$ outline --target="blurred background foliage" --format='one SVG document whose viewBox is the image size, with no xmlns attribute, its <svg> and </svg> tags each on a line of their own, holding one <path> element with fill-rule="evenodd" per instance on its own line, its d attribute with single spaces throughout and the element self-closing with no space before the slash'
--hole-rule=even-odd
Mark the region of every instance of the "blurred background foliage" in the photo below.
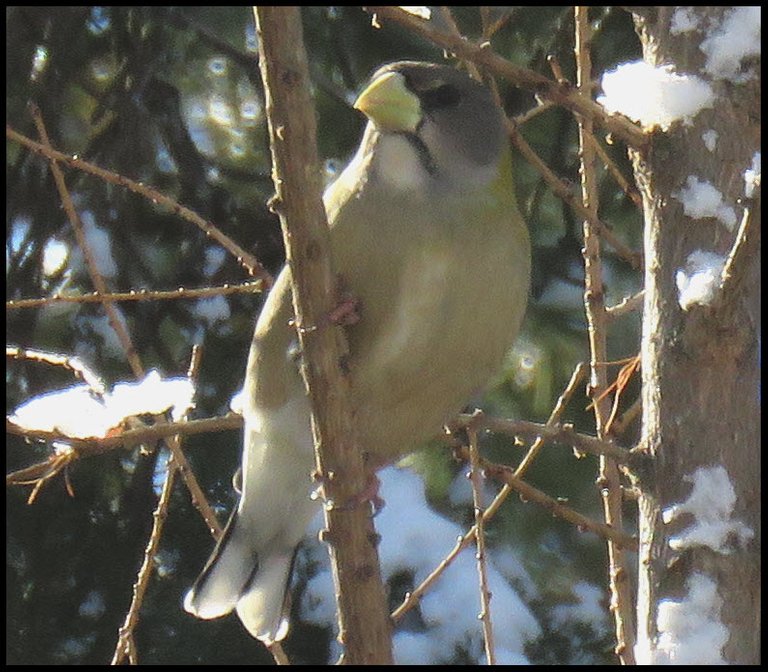
<svg viewBox="0 0 768 672">
<path fill-rule="evenodd" d="M 54 147 L 156 188 L 211 221 L 275 272 L 283 262 L 279 224 L 265 205 L 272 192 L 266 128 L 252 11 L 244 7 L 11 7 L 6 9 L 6 120 L 16 131 L 38 139 L 27 105 L 38 104 Z M 69 473 L 76 497 L 69 497 L 61 478 L 44 489 L 33 506 L 26 505 L 27 490 L 12 487 L 7 494 L 7 663 L 96 664 L 110 660 L 147 539 L 165 456 L 122 451 L 79 462 Z M 589 358 L 582 301 L 581 223 L 520 157 L 516 165 L 518 195 L 535 243 L 534 287 L 523 333 L 484 408 L 499 415 L 545 421 L 577 362 Z M 99 252 L 102 273 L 112 290 L 193 288 L 248 280 L 238 262 L 188 222 L 129 191 L 67 168 L 66 180 L 90 241 Z M 145 368 L 183 376 L 194 343 L 204 346 L 196 415 L 201 418 L 226 412 L 229 398 L 240 387 L 253 323 L 262 301 L 257 293 L 202 300 L 128 302 L 119 305 Z M 319 123 L 319 147 L 330 179 L 357 146 L 364 120 L 350 105 L 363 80 L 381 63 L 404 58 L 442 61 L 443 51 L 396 25 L 371 26 L 371 17 L 356 7 L 313 7 L 304 9 L 306 47 L 310 56 Z M 210 536 L 185 491 L 177 486 L 138 635 L 140 663 L 242 663 L 270 659 L 234 618 L 205 623 L 185 615 L 179 602 L 210 550 Z M 513 497 L 491 527 L 491 537 L 513 543 L 538 589 L 528 600 L 545 630 L 526 652 L 535 663 L 613 662 L 610 624 L 601 632 L 570 633 L 553 623 L 551 608 L 575 600 L 571 589 L 579 580 L 606 585 L 605 545 Z M 9 140 L 6 149 L 6 299 L 85 293 L 93 290 L 46 161 Z M 7 343 L 79 356 L 111 385 L 132 375 L 98 304 L 60 304 L 7 312 Z M 573 9 L 561 7 L 492 8 L 505 21 L 491 42 L 497 54 L 548 75 L 547 55 L 555 55 L 566 77 L 573 82 Z M 566 448 L 547 447 L 529 474 L 530 482 L 595 518 L 601 516 L 594 458 L 575 459 Z M 240 456 L 239 436 L 227 432 L 185 440 L 185 449 L 222 521 L 234 501 L 230 480 Z M 577 126 L 571 114 L 553 107 L 522 126 L 522 134 L 560 178 L 578 190 Z M 629 15 L 617 8 L 594 8 L 594 73 L 640 56 Z M 47 366 L 9 360 L 6 375 L 8 412 L 31 396 L 71 384 L 71 378 Z M 460 468 L 444 451 L 423 452 L 411 460 L 425 473 L 432 503 L 448 515 L 467 522 L 472 511 L 450 504 L 449 487 Z M 641 247 L 640 213 L 601 169 L 601 215 L 632 248 Z M 296 662 L 323 662 L 329 634 L 296 625 L 286 648 Z M 609 252 L 605 256 L 608 304 L 640 289 L 641 275 Z M 639 321 L 632 315 L 610 325 L 611 357 L 629 357 L 637 350 Z M 49 450 L 8 436 L 7 471 L 44 459 Z M 500 95 L 511 117 L 535 106 L 534 95 L 499 82 Z M 452 8 L 459 30 L 474 40 L 482 34 L 478 8 Z M 516 463 L 524 452 L 502 436 L 485 440 L 491 458 Z M 580 430 L 594 431 L 581 393 L 565 414 Z M 622 146 L 606 146 L 624 175 L 631 174 Z"/>
</svg>

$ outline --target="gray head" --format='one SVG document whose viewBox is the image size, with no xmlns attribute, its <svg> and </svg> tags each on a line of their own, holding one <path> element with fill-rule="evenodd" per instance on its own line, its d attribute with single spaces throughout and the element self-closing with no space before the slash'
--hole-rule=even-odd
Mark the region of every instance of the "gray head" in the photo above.
<svg viewBox="0 0 768 672">
<path fill-rule="evenodd" d="M 356 105 L 371 118 L 370 141 L 379 140 L 376 135 L 391 136 L 387 141 L 391 147 L 407 142 L 422 168 L 439 184 L 455 188 L 459 185 L 473 186 L 493 178 L 505 141 L 505 134 L 502 113 L 487 88 L 464 73 L 449 66 L 409 61 L 401 61 L 385 65 L 374 73 L 367 88 Z M 397 81 L 398 91 L 388 92 L 387 104 L 393 96 L 404 105 L 414 105 L 406 112 L 399 108 L 390 116 L 378 114 L 378 107 L 372 110 L 362 101 L 377 84 L 388 80 Z M 408 163 L 403 151 L 391 151 L 390 156 L 397 154 L 402 160 L 394 163 Z"/>
</svg>

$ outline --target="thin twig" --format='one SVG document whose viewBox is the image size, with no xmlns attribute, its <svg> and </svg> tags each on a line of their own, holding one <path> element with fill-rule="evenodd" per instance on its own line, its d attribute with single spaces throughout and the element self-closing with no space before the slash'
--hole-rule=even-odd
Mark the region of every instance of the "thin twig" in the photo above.
<svg viewBox="0 0 768 672">
<path fill-rule="evenodd" d="M 756 195 L 744 209 L 738 232 L 721 274 L 721 289 L 718 300 L 720 306 L 734 306 L 734 299 L 751 266 L 750 259 L 759 254 L 761 234 L 761 229 L 758 219 L 760 210 L 761 190 L 758 185 Z"/>
<path fill-rule="evenodd" d="M 512 121 L 508 121 L 508 130 L 513 145 L 540 174 L 555 194 L 565 202 L 580 218 L 590 221 L 592 225 L 598 229 L 603 237 L 614 249 L 618 255 L 630 264 L 634 268 L 642 268 L 642 255 L 630 248 L 615 235 L 610 228 L 600 221 L 596 214 L 584 206 L 570 186 L 563 182 L 541 159 L 514 126 Z"/>
<path fill-rule="evenodd" d="M 161 493 L 153 515 L 153 526 L 143 556 L 143 560 L 133 587 L 131 602 L 122 625 L 119 629 L 117 641 L 111 664 L 120 665 L 127 656 L 132 664 L 137 664 L 136 655 L 137 649 L 134 636 L 135 629 L 138 624 L 140 609 L 153 572 L 154 562 L 159 546 L 176 475 L 177 471 L 175 467 L 173 453 L 168 452 L 165 477 Z"/>
<path fill-rule="evenodd" d="M 267 645 L 267 647 L 274 660 L 277 665 L 291 665 L 290 661 L 280 641 L 274 641 Z"/>
<path fill-rule="evenodd" d="M 613 423 L 611 427 L 611 434 L 614 436 L 622 436 L 629 426 L 642 412 L 642 397 L 638 396 L 629 407 Z"/>
<path fill-rule="evenodd" d="M 613 306 L 608 306 L 605 308 L 607 316 L 611 318 L 619 317 L 629 313 L 637 312 L 643 309 L 644 289 L 631 296 L 626 297 L 619 303 Z"/>
<path fill-rule="evenodd" d="M 65 448 L 57 448 L 54 454 L 50 456 L 43 470 L 27 479 L 20 478 L 16 483 L 20 485 L 32 485 L 33 488 L 27 500 L 27 504 L 31 505 L 35 502 L 38 495 L 44 486 L 54 479 L 58 474 L 62 472 L 66 475 L 66 470 L 70 464 L 74 461 L 75 457 L 72 451 Z M 66 487 L 72 496 L 69 486 Z"/>
<path fill-rule="evenodd" d="M 586 366 L 583 362 L 579 362 L 572 373 L 571 377 L 564 391 L 558 399 L 547 421 L 546 426 L 550 429 L 555 427 L 565 410 L 565 406 L 571 398 L 584 376 L 586 371 Z M 515 471 L 515 476 L 522 477 L 528 469 L 546 442 L 543 434 L 538 434 L 535 440 L 526 454 L 519 464 Z"/>
<path fill-rule="evenodd" d="M 639 369 L 641 361 L 640 353 L 631 359 L 622 368 L 617 375 L 615 381 L 607 390 L 615 389 L 613 403 L 610 415 L 605 425 L 605 430 L 606 434 L 613 432 L 613 425 L 617 415 L 622 394 L 629 382 Z"/>
<path fill-rule="evenodd" d="M 218 541 L 221 536 L 223 529 L 201 489 L 187 460 L 174 460 L 173 465 L 181 477 L 189 493 L 193 506 L 199 511 L 209 528 L 215 540 Z M 202 362 L 202 346 L 197 344 L 193 346 L 187 374 L 187 378 L 194 383 L 198 380 L 200 367 Z M 181 448 L 181 434 L 171 434 L 168 440 L 172 443 L 171 452 L 183 455 Z M 186 416 L 179 425 L 190 424 Z"/>
<path fill-rule="evenodd" d="M 643 148 L 647 143 L 647 137 L 641 129 L 627 118 L 617 114 L 609 114 L 588 96 L 569 86 L 564 86 L 536 72 L 514 64 L 493 52 L 487 42 L 476 44 L 452 32 L 448 33 L 442 31 L 434 23 L 392 6 L 363 7 L 369 13 L 374 15 L 378 24 L 383 19 L 389 19 L 405 26 L 410 30 L 460 58 L 471 61 L 506 79 L 515 85 L 535 91 L 539 96 L 552 101 L 593 120 L 632 147 Z"/>
<path fill-rule="evenodd" d="M 105 281 L 99 270 L 97 261 L 84 233 L 82 223 L 73 203 L 64 179 L 63 174 L 56 160 L 52 159 L 50 163 L 50 168 L 65 211 L 75 234 L 79 246 L 83 254 L 91 281 L 97 292 L 103 295 L 109 292 Z M 111 301 L 103 301 L 102 305 L 107 315 L 108 321 L 119 341 L 134 375 L 138 378 L 143 377 L 144 371 L 126 326 L 122 315 Z M 42 115 L 36 105 L 32 105 L 31 111 L 38 133 L 42 141 L 42 146 L 47 150 L 52 151 Z"/>
<path fill-rule="evenodd" d="M 179 422 L 160 424 L 128 430 L 104 437 L 72 437 L 57 431 L 35 430 L 24 428 L 6 419 L 6 432 L 12 434 L 21 436 L 29 440 L 45 442 L 67 444 L 76 454 L 76 459 L 98 455 L 120 448 L 132 448 L 143 443 L 151 443 L 176 434 L 186 436 L 204 433 L 238 430 L 242 428 L 243 421 L 241 415 L 231 413 L 226 416 Z M 41 468 L 47 463 L 41 463 L 7 475 L 7 481 L 12 475 Z"/>
<path fill-rule="evenodd" d="M 637 539 L 613 526 L 595 521 L 577 512 L 524 481 L 514 474 L 514 470 L 506 465 L 495 464 L 481 458 L 480 463 L 484 471 L 492 478 L 497 478 L 519 493 L 524 500 L 534 502 L 551 512 L 555 516 L 563 519 L 575 525 L 581 530 L 591 531 L 606 539 L 611 543 L 626 549 L 636 551 L 638 547 Z"/>
<path fill-rule="evenodd" d="M 482 626 L 484 646 L 487 665 L 495 665 L 495 651 L 490 607 L 491 595 L 488 585 L 484 523 L 483 480 L 481 472 L 477 430 L 474 426 L 467 427 L 469 460 L 470 464 L 470 478 L 472 490 L 474 515 L 476 531 L 474 535 L 477 549 L 476 560 L 481 608 L 479 616 Z"/>
<path fill-rule="evenodd" d="M 510 120 L 514 128 L 518 128 L 531 120 L 540 114 L 549 110 L 555 107 L 554 103 L 547 101 L 542 101 L 525 112 L 514 117 Z"/>
<path fill-rule="evenodd" d="M 547 62 L 551 70 L 556 82 L 561 85 L 570 85 L 570 83 L 564 75 L 561 67 L 556 55 L 550 53 L 547 57 Z"/>
<path fill-rule="evenodd" d="M 68 155 L 30 139 L 7 125 L 6 130 L 7 138 L 16 142 L 51 161 L 58 161 L 68 166 L 95 176 L 106 182 L 120 186 L 140 195 L 155 204 L 167 207 L 175 214 L 199 227 L 205 234 L 216 241 L 232 254 L 251 276 L 261 278 L 267 287 L 271 286 L 272 278 L 259 261 L 222 232 L 212 223 L 204 219 L 198 214 L 157 190 L 123 176 L 101 168 L 77 157 Z"/>
<path fill-rule="evenodd" d="M 516 476 L 513 469 L 505 465 L 495 464 L 480 457 L 480 465 L 486 474 L 505 483 L 505 488 L 518 492 L 523 500 L 533 502 L 550 511 L 553 515 L 574 524 L 580 530 L 592 532 L 627 550 L 636 551 L 638 547 L 638 539 L 612 526 L 594 520 L 577 512 Z M 467 535 L 459 539 L 455 547 L 419 587 L 407 595 L 405 600 L 391 615 L 396 622 L 411 608 L 415 605 L 428 588 L 449 565 L 462 549 L 470 544 L 476 531 L 474 526 Z M 458 448 L 459 456 L 469 460 L 468 450 L 463 447 Z M 490 505 L 486 511 L 486 519 L 491 509 Z"/>
<path fill-rule="evenodd" d="M 597 434 L 601 439 L 606 435 L 610 413 L 608 399 L 602 394 L 607 388 L 606 368 L 600 363 L 607 361 L 607 323 L 604 300 L 599 234 L 593 224 L 598 212 L 598 186 L 595 168 L 594 143 L 588 139 L 593 133 L 593 118 L 577 114 L 579 125 L 579 140 L 581 155 L 581 179 L 583 204 L 591 216 L 584 220 L 585 308 L 587 316 L 591 359 L 590 395 L 593 399 Z M 628 569 L 623 547 L 608 537 L 609 577 L 617 641 L 616 652 L 623 664 L 634 664 L 634 624 Z M 622 495 L 620 477 L 616 461 L 601 455 L 599 482 L 606 525 L 619 533 L 622 529 Z M 577 68 L 577 88 L 589 96 L 591 76 L 591 58 L 590 49 L 591 31 L 587 7 L 577 6 L 575 10 L 575 49 Z"/>
<path fill-rule="evenodd" d="M 629 182 L 624 176 L 614 162 L 610 157 L 601 143 L 592 135 L 588 135 L 588 140 L 592 145 L 598 156 L 621 189 L 637 208 L 642 209 L 642 198 L 635 185 Z"/>
<path fill-rule="evenodd" d="M 500 420 L 495 427 L 495 431 L 500 431 L 514 435 L 522 434 L 532 436 L 534 445 L 514 474 L 520 476 L 531 463 L 534 457 L 545 441 L 544 434 L 549 434 L 550 440 L 554 434 L 563 438 L 563 428 L 556 425 L 583 375 L 583 365 L 578 365 L 575 370 L 568 385 L 559 398 L 551 414 L 547 425 L 532 423 Z M 454 547 L 429 575 L 412 591 L 407 594 L 401 604 L 392 613 L 391 618 L 396 622 L 415 606 L 430 587 L 458 556 L 460 552 L 471 544 L 478 532 L 475 524 L 466 535 L 458 539 Z M 484 512 L 483 521 L 487 523 L 493 518 L 503 502 L 513 491 L 511 486 L 505 484 L 501 490 Z M 459 418 L 459 423 L 470 425 L 474 422 L 475 426 L 494 431 L 493 427 L 497 420 L 489 416 L 484 415 L 464 415 Z M 571 431 L 565 433 L 571 438 L 575 433 Z"/>
<path fill-rule="evenodd" d="M 133 587 L 131 603 L 122 626 L 120 626 L 118 638 L 111 665 L 119 665 L 127 656 L 132 664 L 136 664 L 137 650 L 134 635 L 139 619 L 140 610 L 152 576 L 164 526 L 167 519 L 171 496 L 176 475 L 179 470 L 174 455 L 182 453 L 178 435 L 168 438 L 168 444 L 174 443 L 173 449 L 168 452 L 164 483 L 153 516 L 153 526 L 144 552 L 142 564 Z M 199 371 L 202 349 L 194 345 L 187 375 L 194 385 Z"/>
<path fill-rule="evenodd" d="M 482 35 L 484 41 L 489 41 L 496 32 L 508 22 L 511 16 L 511 10 L 504 11 L 503 14 L 494 20 L 492 20 L 490 14 L 491 10 L 491 6 L 479 6 L 482 25 Z"/>
<path fill-rule="evenodd" d="M 463 414 L 457 418 L 457 425 L 461 427 L 476 421 L 478 426 L 493 432 L 502 433 L 512 436 L 521 436 L 534 441 L 538 438 L 547 442 L 554 442 L 572 447 L 578 453 L 587 453 L 599 456 L 609 456 L 621 464 L 628 464 L 630 453 L 609 439 L 601 439 L 575 431 L 571 424 L 545 424 L 522 420 L 511 420 L 488 415 L 484 415 L 479 419 L 473 420 L 473 415 Z"/>
<path fill-rule="evenodd" d="M 106 386 L 99 376 L 91 370 L 77 357 L 14 346 L 6 346 L 6 356 L 13 359 L 39 362 L 61 367 L 70 371 L 87 385 L 91 391 L 98 395 L 103 395 L 106 391 Z"/>
<path fill-rule="evenodd" d="M 147 301 L 193 299 L 238 293 L 263 292 L 264 284 L 262 279 L 254 281 L 236 285 L 226 284 L 222 286 L 214 287 L 195 288 L 191 289 L 182 287 L 175 290 L 157 291 L 143 289 L 124 292 L 115 292 L 104 294 L 97 292 L 81 295 L 65 295 L 55 294 L 49 297 L 11 300 L 6 302 L 6 310 L 26 308 L 43 307 L 59 303 L 100 303 L 104 301 L 116 302 L 129 301 Z"/>
</svg>

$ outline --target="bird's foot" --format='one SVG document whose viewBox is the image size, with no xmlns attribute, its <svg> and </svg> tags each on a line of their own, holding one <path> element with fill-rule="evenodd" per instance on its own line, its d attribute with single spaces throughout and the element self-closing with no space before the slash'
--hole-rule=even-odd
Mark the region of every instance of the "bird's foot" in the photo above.
<svg viewBox="0 0 768 672">
<path fill-rule="evenodd" d="M 356 324 L 361 320 L 362 303 L 352 292 L 343 277 L 339 274 L 336 281 L 336 294 L 337 304 L 335 308 L 328 313 L 327 318 L 329 322 L 338 326 L 347 326 Z"/>
<path fill-rule="evenodd" d="M 361 301 L 348 292 L 344 292 L 340 297 L 336 307 L 327 314 L 327 318 L 329 322 L 338 326 L 347 326 L 357 324 L 361 318 Z"/>
<path fill-rule="evenodd" d="M 374 473 L 369 473 L 366 478 L 366 482 L 362 490 L 348 498 L 345 502 L 338 504 L 334 502 L 333 507 L 338 510 L 349 511 L 366 504 L 370 504 L 373 516 L 378 515 L 385 505 L 385 501 L 379 494 L 380 481 Z M 322 486 L 319 486 L 312 494 L 312 499 L 322 499 Z M 315 473 L 312 478 L 316 481 L 323 481 L 324 479 Z"/>
<path fill-rule="evenodd" d="M 353 509 L 366 504 L 370 504 L 373 516 L 378 515 L 385 505 L 385 501 L 379 494 L 380 481 L 375 473 L 370 473 L 366 479 L 366 483 L 362 491 L 354 495 L 347 500 L 342 507 L 344 509 Z"/>
</svg>

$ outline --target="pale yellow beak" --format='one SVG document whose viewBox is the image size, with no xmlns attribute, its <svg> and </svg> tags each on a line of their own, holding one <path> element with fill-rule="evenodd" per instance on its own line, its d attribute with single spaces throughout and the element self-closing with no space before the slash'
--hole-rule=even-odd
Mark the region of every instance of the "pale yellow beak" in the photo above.
<svg viewBox="0 0 768 672">
<path fill-rule="evenodd" d="M 385 131 L 415 132 L 421 118 L 421 106 L 418 97 L 407 89 L 404 77 L 400 73 L 390 72 L 374 80 L 360 95 L 354 103 L 354 108 L 359 110 L 365 114 L 378 129 Z"/>
</svg>

